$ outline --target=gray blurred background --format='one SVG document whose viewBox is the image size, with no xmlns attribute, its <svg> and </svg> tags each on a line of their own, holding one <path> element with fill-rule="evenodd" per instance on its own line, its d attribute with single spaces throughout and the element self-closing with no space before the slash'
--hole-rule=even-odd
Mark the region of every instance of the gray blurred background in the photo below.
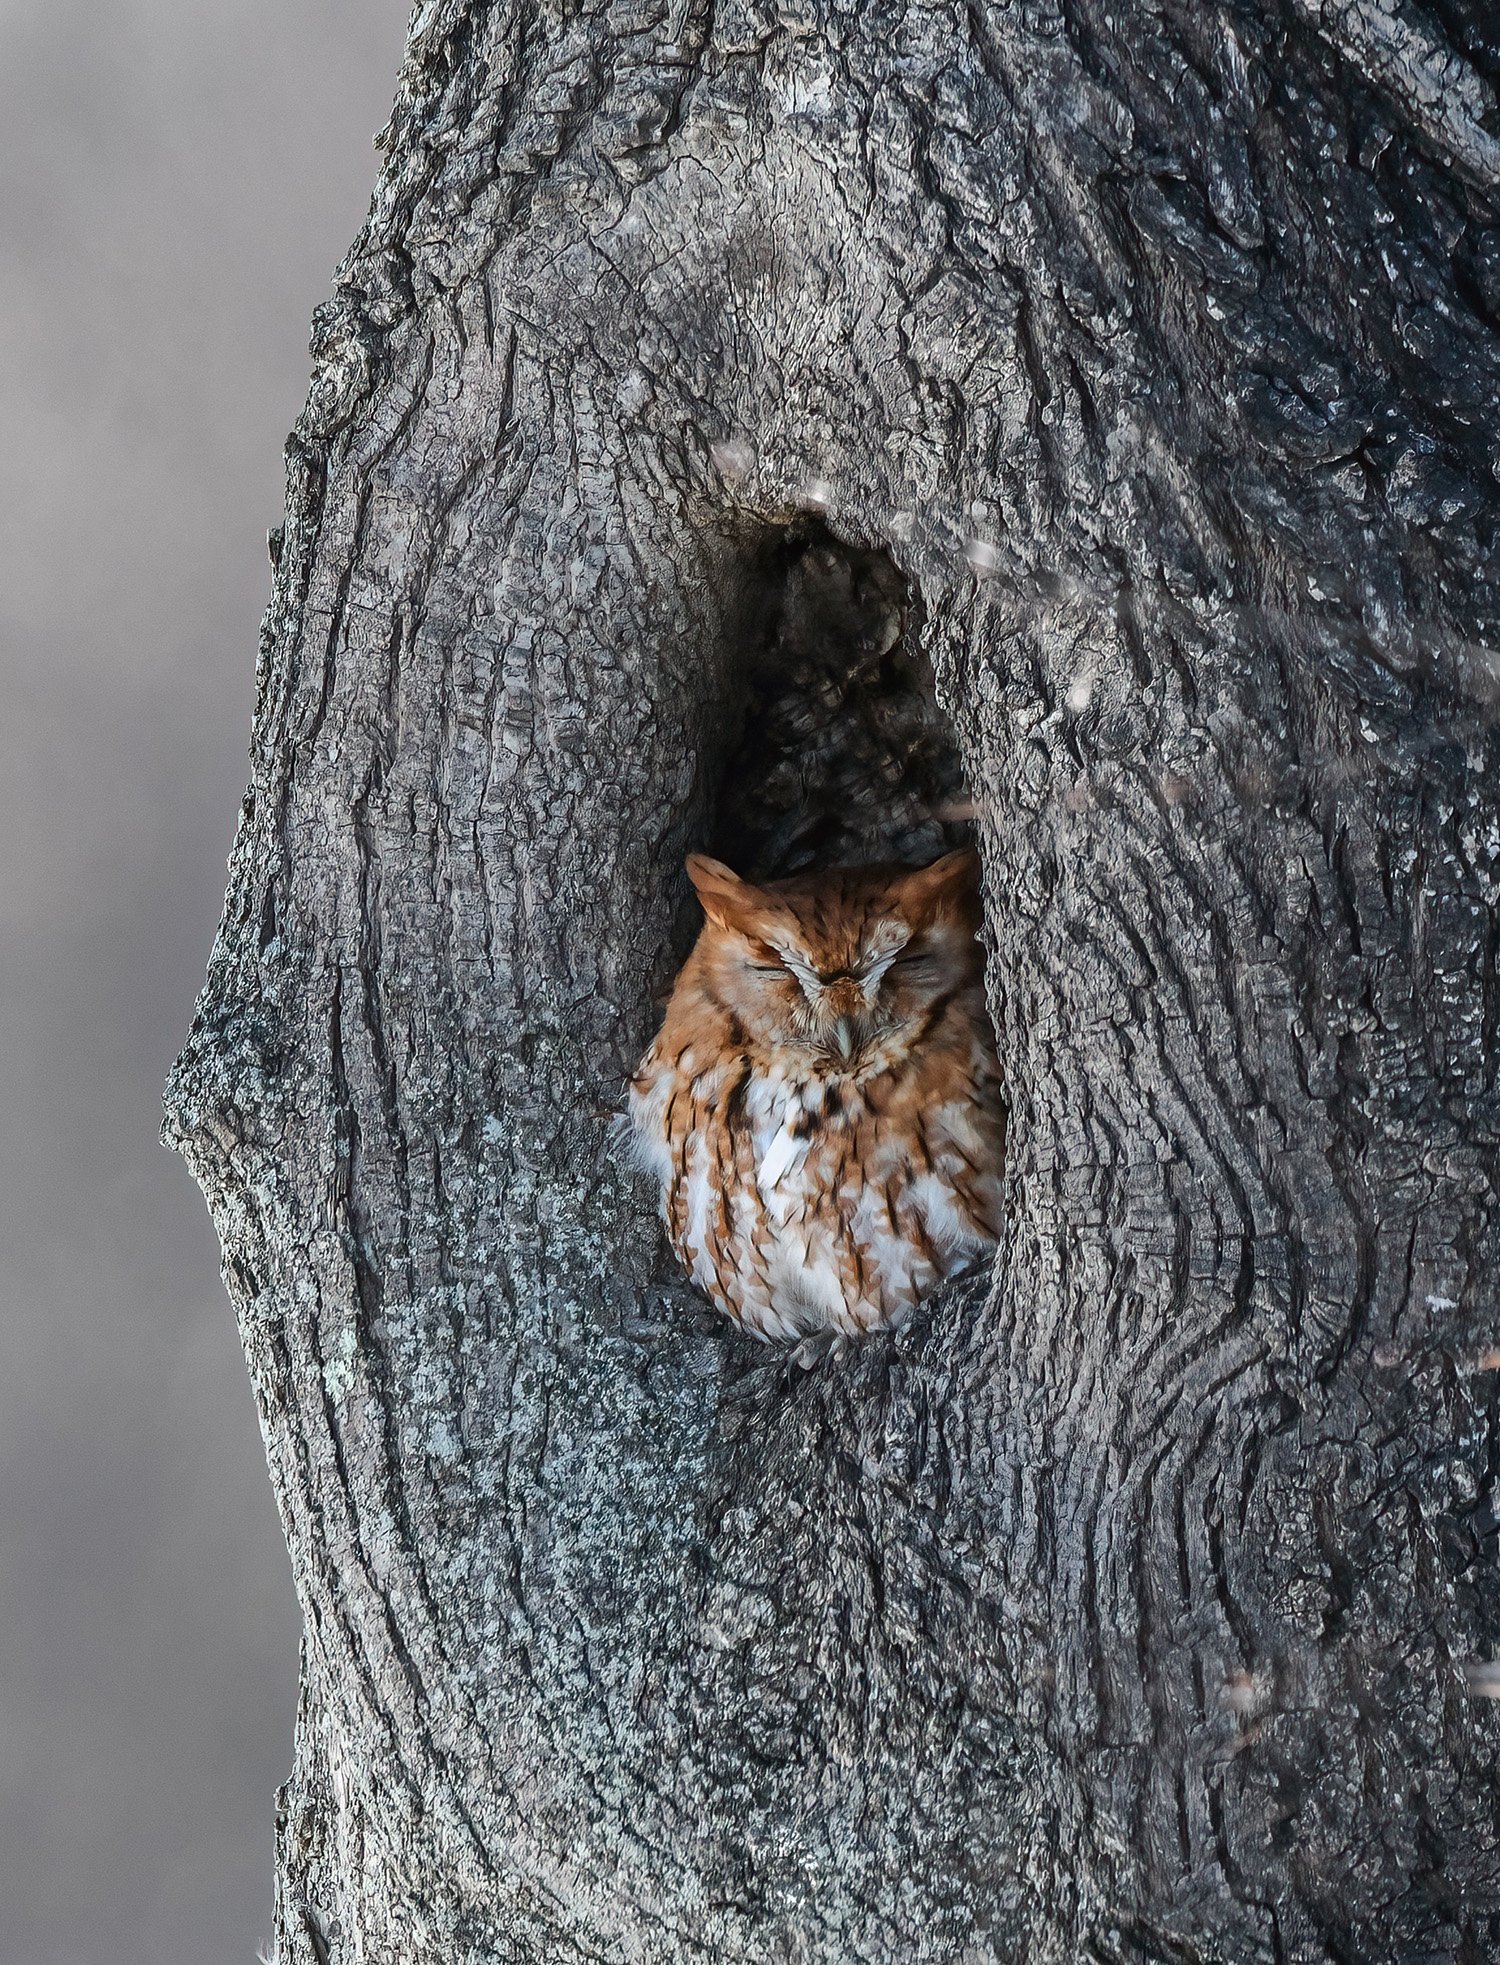
<svg viewBox="0 0 1500 1965">
<path fill-rule="evenodd" d="M 273 1791 L 290 1767 L 299 1620 L 207 1211 L 184 1170 L 157 1143 L 161 1084 L 188 1023 L 216 923 L 246 759 L 257 626 L 270 581 L 263 535 L 281 516 L 281 445 L 306 388 L 308 318 L 364 214 L 404 38 L 408 0 L 0 0 L 0 1965 L 248 1965 L 271 1931 Z"/>
</svg>

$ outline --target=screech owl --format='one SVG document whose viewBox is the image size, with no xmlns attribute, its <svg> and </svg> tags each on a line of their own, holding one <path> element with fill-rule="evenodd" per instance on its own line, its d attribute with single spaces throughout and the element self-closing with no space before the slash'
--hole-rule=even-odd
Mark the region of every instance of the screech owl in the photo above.
<svg viewBox="0 0 1500 1965">
<path fill-rule="evenodd" d="M 852 1335 L 899 1323 L 934 1283 L 966 1265 L 999 1238 L 1005 1119 L 1000 1072 L 984 996 L 976 853 L 965 848 L 918 870 L 888 865 L 802 874 L 754 886 L 717 861 L 695 853 L 686 865 L 707 919 L 675 983 L 662 1027 L 631 1082 L 630 1115 L 643 1163 L 660 1180 L 662 1217 L 672 1246 L 693 1280 L 735 1323 L 757 1338 L 790 1340 L 823 1331 Z"/>
</svg>

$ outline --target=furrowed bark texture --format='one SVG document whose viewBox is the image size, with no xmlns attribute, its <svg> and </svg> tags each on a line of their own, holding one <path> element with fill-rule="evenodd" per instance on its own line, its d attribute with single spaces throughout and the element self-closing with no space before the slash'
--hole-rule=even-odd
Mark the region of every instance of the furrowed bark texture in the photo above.
<svg viewBox="0 0 1500 1965">
<path fill-rule="evenodd" d="M 1485 1960 L 1500 1950 L 1497 1713 L 1471 1669 L 1500 1638 L 1495 1569 L 1500 607 L 1500 134 L 1497 35 L 1475 0 L 1071 0 L 1070 5 L 809 0 L 426 0 L 417 9 L 371 216 L 319 318 L 262 649 L 252 765 L 223 927 L 168 1114 L 220 1229 L 307 1622 L 297 1757 L 278 1822 L 280 1965 L 599 1961 Z M 802 505 L 826 512 L 825 552 L 886 554 L 980 816 L 995 1016 L 1011 1084 L 1011 1232 L 992 1279 L 953 1291 L 905 1336 L 793 1372 L 694 1310 L 608 1122 L 692 925 L 680 860 L 746 792 L 745 661 L 779 539 Z"/>
</svg>

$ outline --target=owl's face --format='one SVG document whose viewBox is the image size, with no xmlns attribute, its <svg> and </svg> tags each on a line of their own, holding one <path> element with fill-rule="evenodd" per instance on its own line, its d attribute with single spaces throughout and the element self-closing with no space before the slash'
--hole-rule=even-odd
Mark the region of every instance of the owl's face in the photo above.
<svg viewBox="0 0 1500 1965">
<path fill-rule="evenodd" d="M 691 855 L 686 867 L 708 917 L 695 953 L 706 987 L 734 1017 L 750 1048 L 800 1051 L 809 1065 L 830 1075 L 856 1074 L 867 1061 L 905 1051 L 918 1042 L 954 990 L 981 980 L 977 854 L 965 848 L 920 869 L 873 867 L 797 876 L 755 887 L 705 855 Z"/>
</svg>

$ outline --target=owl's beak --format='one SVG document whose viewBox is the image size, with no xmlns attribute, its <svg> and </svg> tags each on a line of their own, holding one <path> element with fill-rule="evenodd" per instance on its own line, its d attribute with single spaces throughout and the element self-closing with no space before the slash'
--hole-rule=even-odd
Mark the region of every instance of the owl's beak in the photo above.
<svg viewBox="0 0 1500 1965">
<path fill-rule="evenodd" d="M 834 1025 L 834 1037 L 837 1048 L 842 1059 L 847 1062 L 853 1056 L 854 1044 L 854 1032 L 851 1020 L 846 1017 L 840 1017 Z"/>
</svg>

